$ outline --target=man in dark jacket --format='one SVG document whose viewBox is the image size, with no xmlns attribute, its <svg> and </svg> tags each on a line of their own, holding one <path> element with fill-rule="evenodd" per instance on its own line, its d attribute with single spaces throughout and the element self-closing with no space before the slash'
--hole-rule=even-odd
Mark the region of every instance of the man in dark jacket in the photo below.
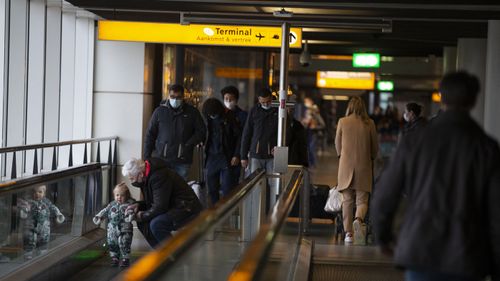
<svg viewBox="0 0 500 281">
<path fill-rule="evenodd" d="M 240 108 L 238 105 L 239 96 L 239 92 L 237 88 L 233 86 L 227 86 L 222 89 L 221 92 L 224 103 L 224 106 L 229 110 L 233 112 L 239 125 L 241 126 L 241 130 L 243 130 L 243 125 L 244 127 L 248 114 L 248 113 Z"/>
<path fill-rule="evenodd" d="M 477 78 L 465 72 L 446 74 L 440 85 L 443 112 L 440 116 L 411 138 L 404 138 L 390 163 L 375 186 L 372 210 L 375 235 L 383 251 L 390 253 L 395 242 L 395 261 L 397 265 L 405 268 L 407 280 L 482 280 L 486 275 L 491 275 L 493 280 L 499 280 L 500 262 L 500 155 L 498 144 L 487 135 L 470 116 L 469 112 L 475 102 L 480 87 Z M 402 194 L 406 194 L 407 207 L 404 221 L 396 242 L 391 230 L 395 213 L 398 207 Z"/>
<path fill-rule="evenodd" d="M 250 157 L 250 167 L 252 172 L 260 168 L 265 169 L 267 174 L 272 174 L 274 167 L 274 150 L 277 145 L 278 127 L 278 107 L 271 107 L 272 99 L 272 93 L 269 89 L 265 88 L 258 93 L 258 104 L 253 107 L 249 114 L 243 131 L 241 143 L 241 164 L 243 168 L 247 168 L 249 164 L 248 161 Z M 272 178 L 267 181 L 270 188 L 269 198 L 266 202 L 269 206 L 273 205 L 278 194 L 277 180 Z M 286 132 L 287 135 L 286 140 L 290 139 L 289 119 L 288 117 Z"/>
<path fill-rule="evenodd" d="M 402 132 L 402 136 L 404 137 L 413 133 L 422 128 L 426 125 L 427 121 L 426 119 L 421 116 L 421 112 L 422 108 L 423 107 L 418 104 L 413 102 L 406 104 L 405 110 L 403 114 L 403 117 L 406 123 L 405 124 Z"/>
<path fill-rule="evenodd" d="M 122 171 L 123 177 L 128 177 L 133 186 L 140 188 L 144 198 L 144 201 L 134 204 L 129 208 L 133 208 L 136 214 L 136 219 L 138 227 L 143 234 L 150 245 L 154 247 L 163 240 L 171 236 L 171 231 L 176 230 L 194 218 L 202 210 L 202 206 L 194 192 L 180 176 L 168 168 L 164 160 L 157 158 L 150 158 L 145 161 L 133 158 L 124 164 Z"/>
<path fill-rule="evenodd" d="M 161 103 L 152 114 L 146 134 L 144 148 L 144 159 L 154 156 L 166 160 L 168 167 L 175 171 L 186 180 L 188 172 L 192 163 L 193 155 L 193 150 L 195 146 L 205 141 L 206 133 L 206 129 L 200 113 L 196 108 L 184 102 L 184 87 L 174 84 L 169 89 L 169 99 Z"/>
<path fill-rule="evenodd" d="M 266 169 L 267 173 L 272 173 L 273 169 L 273 158 L 274 148 L 277 144 L 278 120 L 278 109 L 271 106 L 272 98 L 272 92 L 268 89 L 262 89 L 258 96 L 258 104 L 252 108 L 246 121 L 242 136 L 241 145 L 241 162 L 244 169 L 249 165 L 248 160 L 250 156 L 252 172 L 253 171 L 260 168 Z"/>
<path fill-rule="evenodd" d="M 228 195 L 233 188 L 238 185 L 239 175 L 241 130 L 232 110 L 226 110 L 221 102 L 215 98 L 208 98 L 203 105 L 203 113 L 207 121 L 208 135 L 206 146 L 206 158 L 207 180 L 207 184 L 211 199 L 213 205 L 219 200 L 219 188 L 222 192 L 222 196 Z"/>
</svg>

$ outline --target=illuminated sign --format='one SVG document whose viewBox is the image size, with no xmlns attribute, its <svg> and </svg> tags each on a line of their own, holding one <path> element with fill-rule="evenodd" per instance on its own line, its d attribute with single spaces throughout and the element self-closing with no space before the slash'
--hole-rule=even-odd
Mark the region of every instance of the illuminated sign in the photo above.
<svg viewBox="0 0 500 281">
<path fill-rule="evenodd" d="M 261 79 L 263 74 L 262 69 L 258 68 L 244 68 L 224 67 L 219 67 L 215 69 L 215 73 L 216 77 L 227 78 L 260 79 Z"/>
<path fill-rule="evenodd" d="M 376 68 L 380 67 L 380 54 L 376 53 L 354 53 L 353 55 L 352 64 L 353 62 L 353 67 Z"/>
<path fill-rule="evenodd" d="M 318 71 L 316 84 L 318 88 L 325 88 L 348 89 L 373 90 L 375 85 L 375 77 L 374 73 L 368 72 L 353 72 L 331 71 Z"/>
<path fill-rule="evenodd" d="M 128 41 L 163 43 L 201 45 L 235 46 L 252 47 L 281 47 L 281 27 L 243 26 L 209 25 L 194 24 L 186 25 L 163 23 L 129 22 L 114 21 L 98 21 L 98 40 L 105 40 Z M 290 48 L 301 48 L 302 36 L 301 28 L 290 28 Z"/>
<path fill-rule="evenodd" d="M 394 83 L 391 81 L 379 81 L 377 84 L 377 89 L 380 91 L 393 91 L 394 87 Z"/>
<path fill-rule="evenodd" d="M 442 102 L 441 101 L 441 94 L 438 92 L 433 92 L 432 95 L 432 101 L 438 103 Z"/>
</svg>

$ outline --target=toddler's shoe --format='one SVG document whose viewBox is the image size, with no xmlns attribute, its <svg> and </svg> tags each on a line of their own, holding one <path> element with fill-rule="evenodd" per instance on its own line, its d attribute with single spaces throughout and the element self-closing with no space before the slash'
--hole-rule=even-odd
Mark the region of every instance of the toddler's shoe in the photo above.
<svg viewBox="0 0 500 281">
<path fill-rule="evenodd" d="M 117 267 L 119 264 L 119 259 L 117 257 L 113 257 L 112 256 L 110 265 L 113 267 Z"/>
<path fill-rule="evenodd" d="M 124 258 L 120 260 L 120 267 L 129 267 L 130 263 L 128 258 Z"/>
</svg>

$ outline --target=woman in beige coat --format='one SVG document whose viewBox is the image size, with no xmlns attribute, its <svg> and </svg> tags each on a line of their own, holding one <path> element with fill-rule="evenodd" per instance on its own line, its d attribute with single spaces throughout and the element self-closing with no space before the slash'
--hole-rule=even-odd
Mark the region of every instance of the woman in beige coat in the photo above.
<svg viewBox="0 0 500 281">
<path fill-rule="evenodd" d="M 343 196 L 343 202 L 342 207 L 344 228 L 346 232 L 345 242 L 348 243 L 355 241 L 360 244 L 364 244 L 363 221 L 368 209 L 368 198 L 372 188 L 373 172 L 372 163 L 377 155 L 378 149 L 378 143 L 376 130 L 374 122 L 368 117 L 363 100 L 359 97 L 353 97 L 349 102 L 345 117 L 340 119 L 338 123 L 335 143 L 337 152 L 340 158 L 339 162 L 338 179 L 338 190 L 342 192 Z M 356 208 L 355 219 L 353 223 L 353 206 L 355 200 Z"/>
</svg>

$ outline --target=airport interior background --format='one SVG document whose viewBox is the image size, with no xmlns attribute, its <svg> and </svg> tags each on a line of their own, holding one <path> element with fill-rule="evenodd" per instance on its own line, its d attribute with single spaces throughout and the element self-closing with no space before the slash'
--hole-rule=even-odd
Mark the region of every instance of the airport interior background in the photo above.
<svg viewBox="0 0 500 281">
<path fill-rule="evenodd" d="M 438 113 L 440 106 L 439 81 L 448 71 L 465 70 L 479 77 L 481 84 L 480 99 L 470 114 L 491 135 L 500 139 L 496 113 L 500 100 L 500 14 L 500 4 L 489 1 L 385 1 L 299 1 L 195 0 L 181 1 L 129 0 L 0 0 L 0 122 L 1 126 L 0 173 L 0 280 L 243 280 L 403 280 L 402 273 L 394 268 L 389 257 L 383 256 L 374 244 L 374 238 L 369 231 L 364 245 L 344 246 L 340 216 L 329 214 L 310 214 L 315 199 L 309 199 L 309 192 L 315 196 L 337 185 L 338 158 L 335 149 L 336 122 L 345 115 L 349 98 L 359 95 L 365 103 L 368 113 L 375 122 L 379 141 L 379 153 L 374 161 L 375 181 L 396 148 L 405 124 L 403 113 L 408 102 L 415 102 L 422 106 L 422 116 L 428 120 Z M 289 166 L 287 171 L 269 176 L 278 180 L 281 190 L 274 210 L 264 210 L 266 176 L 261 170 L 241 179 L 237 193 L 215 207 L 209 204 L 194 224 L 190 224 L 156 250 L 151 249 L 135 228 L 131 269 L 110 268 L 104 251 L 105 229 L 92 223 L 92 216 L 112 199 L 112 187 L 122 181 L 130 183 L 119 171 L 130 157 L 142 158 L 146 130 L 152 113 L 168 96 L 168 89 L 173 83 L 185 87 L 185 100 L 200 110 L 204 101 L 212 97 L 222 100 L 221 89 L 231 84 L 239 90 L 239 106 L 248 112 L 257 102 L 257 95 L 264 87 L 272 90 L 276 106 L 282 106 L 280 93 L 286 93 L 286 107 L 296 109 L 289 117 L 304 122 L 306 112 L 316 117 L 308 138 L 309 168 Z M 47 197 L 61 210 L 64 221 L 52 219 L 48 245 L 33 252 L 25 250 L 25 219 L 21 215 L 32 188 L 43 185 Z M 188 180 L 202 190 L 205 182 L 202 147 L 198 147 Z M 133 197 L 141 199 L 140 189 L 130 187 Z M 281 40 L 283 30 L 289 31 L 290 40 Z"/>
</svg>

